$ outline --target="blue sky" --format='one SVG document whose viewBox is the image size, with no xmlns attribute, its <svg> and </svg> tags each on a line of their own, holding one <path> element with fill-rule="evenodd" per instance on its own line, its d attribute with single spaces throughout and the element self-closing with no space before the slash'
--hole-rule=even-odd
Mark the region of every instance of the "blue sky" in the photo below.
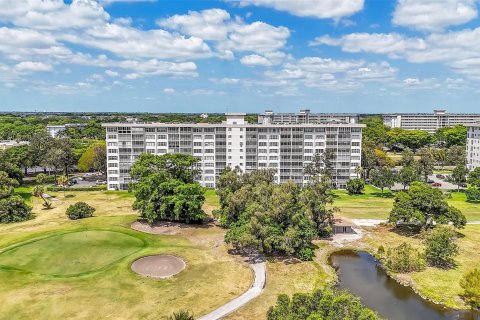
<svg viewBox="0 0 480 320">
<path fill-rule="evenodd" d="M 0 0 L 0 111 L 128 111 L 151 112 L 220 112 L 231 111 L 260 112 L 266 109 L 293 112 L 305 107 L 318 112 L 348 112 L 369 113 L 392 112 L 429 112 L 435 108 L 445 108 L 451 112 L 480 112 L 480 21 L 478 17 L 479 2 L 475 0 L 303 0 L 176 1 L 74 0 Z"/>
</svg>

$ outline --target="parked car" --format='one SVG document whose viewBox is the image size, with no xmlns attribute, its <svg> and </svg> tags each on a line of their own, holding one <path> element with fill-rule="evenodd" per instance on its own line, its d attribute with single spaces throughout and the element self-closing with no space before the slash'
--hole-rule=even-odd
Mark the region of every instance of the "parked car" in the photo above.
<svg viewBox="0 0 480 320">
<path fill-rule="evenodd" d="M 458 185 L 462 188 L 467 188 L 467 184 L 466 183 L 462 183 Z"/>
<path fill-rule="evenodd" d="M 440 183 L 436 182 L 431 184 L 433 188 L 434 187 L 440 187 L 443 185 Z"/>
<path fill-rule="evenodd" d="M 98 185 L 102 185 L 107 184 L 107 181 L 101 180 L 96 180 L 95 184 Z"/>
<path fill-rule="evenodd" d="M 435 183 L 435 181 L 430 179 L 426 182 L 430 184 L 431 184 Z"/>
<path fill-rule="evenodd" d="M 436 177 L 436 178 L 441 179 L 445 179 L 445 176 L 441 174 L 437 174 Z"/>
</svg>

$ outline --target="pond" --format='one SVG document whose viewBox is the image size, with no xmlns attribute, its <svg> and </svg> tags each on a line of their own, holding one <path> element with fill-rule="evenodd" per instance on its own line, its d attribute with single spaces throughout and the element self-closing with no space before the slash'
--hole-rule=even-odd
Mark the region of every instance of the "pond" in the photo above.
<svg viewBox="0 0 480 320">
<path fill-rule="evenodd" d="M 395 320 L 412 320 L 439 319 L 480 320 L 480 313 L 473 311 L 459 311 L 451 310 L 427 301 L 423 299 L 413 291 L 410 287 L 402 286 L 393 279 L 389 277 L 383 269 L 379 267 L 378 263 L 373 256 L 365 252 L 349 251 L 334 252 L 330 257 L 330 263 L 337 271 L 339 280 L 338 287 L 341 289 L 347 289 L 361 298 L 364 305 L 373 310 L 376 310 L 379 316 L 386 319 Z"/>
</svg>

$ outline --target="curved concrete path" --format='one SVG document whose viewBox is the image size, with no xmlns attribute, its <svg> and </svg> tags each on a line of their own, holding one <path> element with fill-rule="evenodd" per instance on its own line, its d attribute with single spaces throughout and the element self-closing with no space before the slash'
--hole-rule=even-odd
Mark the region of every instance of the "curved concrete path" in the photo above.
<svg viewBox="0 0 480 320">
<path fill-rule="evenodd" d="M 254 275 L 254 280 L 252 286 L 244 293 L 240 296 L 232 300 L 226 304 L 211 312 L 197 319 L 200 320 L 216 320 L 226 316 L 236 310 L 243 306 L 261 294 L 265 286 L 266 276 L 266 266 L 265 262 L 263 258 L 258 258 L 251 263 L 250 262 L 250 266 L 253 271 Z"/>
</svg>

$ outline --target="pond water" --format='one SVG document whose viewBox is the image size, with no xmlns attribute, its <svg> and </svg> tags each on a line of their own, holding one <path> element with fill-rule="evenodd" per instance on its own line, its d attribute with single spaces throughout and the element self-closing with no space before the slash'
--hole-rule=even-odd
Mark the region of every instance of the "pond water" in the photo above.
<svg viewBox="0 0 480 320">
<path fill-rule="evenodd" d="M 389 277 L 383 269 L 379 267 L 378 262 L 371 255 L 366 252 L 348 251 L 341 251 L 332 254 L 330 257 L 330 263 L 337 271 L 339 282 L 338 287 L 341 289 L 347 289 L 354 294 L 360 297 L 365 306 L 375 311 L 383 318 L 393 320 L 414 320 L 439 319 L 480 320 L 480 313 L 472 311 L 458 311 L 447 309 L 423 299 L 413 291 L 410 287 L 402 286 L 393 279 Z"/>
</svg>

